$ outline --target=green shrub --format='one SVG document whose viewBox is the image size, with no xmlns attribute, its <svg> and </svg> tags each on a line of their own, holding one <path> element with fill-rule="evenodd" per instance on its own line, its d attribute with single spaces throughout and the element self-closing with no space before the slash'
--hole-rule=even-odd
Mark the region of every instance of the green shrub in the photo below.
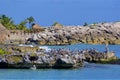
<svg viewBox="0 0 120 80">
<path fill-rule="evenodd" d="M 12 18 L 8 17 L 5 15 L 0 15 L 0 23 L 8 29 L 13 30 L 17 29 L 16 28 L 16 24 L 15 26 L 13 19 L 12 21 Z"/>
<path fill-rule="evenodd" d="M 6 51 L 0 48 L 0 55 L 8 54 L 9 52 Z"/>
</svg>

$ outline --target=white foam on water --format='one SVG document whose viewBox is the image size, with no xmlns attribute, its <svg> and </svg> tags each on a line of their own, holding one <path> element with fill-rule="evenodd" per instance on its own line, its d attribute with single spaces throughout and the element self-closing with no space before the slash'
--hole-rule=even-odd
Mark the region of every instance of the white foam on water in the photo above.
<svg viewBox="0 0 120 80">
<path fill-rule="evenodd" d="M 19 46 L 31 47 L 35 47 L 32 45 L 30 45 L 20 44 Z"/>
<path fill-rule="evenodd" d="M 52 50 L 47 46 L 39 46 L 40 49 L 43 49 L 48 52 L 48 51 Z M 32 47 L 36 47 L 34 45 L 30 45 L 20 44 L 19 46 Z"/>
<path fill-rule="evenodd" d="M 39 46 L 39 48 L 44 49 L 47 51 L 47 52 L 51 50 L 49 47 L 45 46 Z"/>
</svg>

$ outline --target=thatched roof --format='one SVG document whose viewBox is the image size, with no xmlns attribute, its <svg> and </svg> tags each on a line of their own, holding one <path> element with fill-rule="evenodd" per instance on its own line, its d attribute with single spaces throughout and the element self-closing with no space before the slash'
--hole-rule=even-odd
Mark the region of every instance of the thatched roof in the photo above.
<svg viewBox="0 0 120 80">
<path fill-rule="evenodd" d="M 10 34 L 9 30 L 7 30 L 0 22 L 0 43 L 4 43 L 4 41 L 8 38 Z"/>
<path fill-rule="evenodd" d="M 32 27 L 33 30 L 42 29 L 42 27 L 40 25 L 36 24 L 35 23 Z"/>
<path fill-rule="evenodd" d="M 60 23 L 55 23 L 53 26 L 54 29 L 59 29 L 63 28 L 63 25 L 59 24 Z"/>
<path fill-rule="evenodd" d="M 32 27 L 33 31 L 36 32 L 44 31 L 44 28 L 40 26 L 37 24 L 33 24 Z"/>
</svg>

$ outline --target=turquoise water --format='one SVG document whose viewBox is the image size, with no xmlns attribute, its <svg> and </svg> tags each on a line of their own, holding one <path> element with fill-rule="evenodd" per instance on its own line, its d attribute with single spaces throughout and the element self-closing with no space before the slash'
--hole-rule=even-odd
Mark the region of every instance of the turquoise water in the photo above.
<svg viewBox="0 0 120 80">
<path fill-rule="evenodd" d="M 120 19 L 120 0 L 13 0 L 15 1 L 7 0 L 0 0 L 0 14 L 5 14 L 13 18 L 16 24 L 30 16 L 33 16 L 38 24 L 45 26 L 48 25 L 52 25 L 53 22 L 57 21 L 63 24 L 64 25 L 80 25 L 84 23 L 85 22 L 89 23 L 109 21 L 119 21 Z M 22 69 L 0 69 L 0 80 L 11 79 L 17 80 L 20 79 L 28 80 L 32 79 L 34 80 L 38 79 L 45 80 L 84 80 L 82 79 L 89 80 L 93 80 L 100 79 L 98 80 L 104 79 L 113 80 L 120 79 L 120 65 L 110 65 L 92 64 L 87 64 L 85 67 L 77 69 L 62 70 L 52 69 L 40 69 L 35 71 L 31 70 Z M 73 50 L 76 49 L 88 49 L 93 48 L 97 49 L 101 51 L 104 51 L 105 45 L 95 45 L 79 44 L 75 44 L 77 45 L 61 46 L 49 46 L 49 48 L 69 48 Z M 109 45 L 110 50 L 115 52 L 118 57 L 120 57 L 120 45 Z"/>
<path fill-rule="evenodd" d="M 3 79 L 3 80 L 6 79 L 16 79 L 14 80 L 18 79 L 31 80 L 29 79 L 36 80 L 36 79 L 43 80 L 85 80 L 83 79 L 88 80 L 97 80 L 95 79 L 104 80 L 102 79 L 107 80 L 105 79 L 110 80 L 117 80 L 115 79 L 119 80 L 120 78 L 120 65 L 109 65 L 103 64 L 105 65 L 101 64 L 90 64 L 86 63 L 84 67 L 77 69 L 67 69 L 69 70 L 63 69 L 60 70 L 56 69 L 39 69 L 35 71 L 34 70 L 24 69 L 0 69 L 0 80 Z M 93 48 L 97 49 L 101 51 L 105 51 L 104 50 L 105 45 L 94 45 L 80 44 L 76 44 L 76 45 L 60 46 L 47 46 L 50 48 L 63 48 L 78 49 L 82 49 L 89 48 L 87 49 Z M 110 50 L 114 50 L 116 53 L 116 55 L 120 57 L 120 45 L 109 45 Z"/>
<path fill-rule="evenodd" d="M 43 80 L 81 80 L 86 79 L 90 80 L 91 78 L 91 80 L 95 79 L 93 80 L 99 79 L 99 80 L 103 79 L 107 80 L 105 79 L 117 80 L 115 79 L 120 79 L 120 66 L 118 65 L 103 65 L 95 64 L 91 64 L 88 66 L 83 68 L 75 69 L 64 70 L 46 69 L 40 69 L 35 71 L 31 70 L 18 70 L 10 69 L 6 70 L 8 69 L 3 70 L 5 69 L 0 70 L 0 80 L 3 79 L 15 79 L 15 80 L 19 79 L 30 80 L 30 79 L 34 80 L 38 79 Z"/>
</svg>

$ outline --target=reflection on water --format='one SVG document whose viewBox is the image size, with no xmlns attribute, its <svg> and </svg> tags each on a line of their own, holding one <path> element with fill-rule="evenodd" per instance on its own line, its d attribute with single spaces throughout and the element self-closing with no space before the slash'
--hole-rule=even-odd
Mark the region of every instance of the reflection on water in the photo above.
<svg viewBox="0 0 120 80">
<path fill-rule="evenodd" d="M 49 80 L 54 79 L 58 80 L 61 79 L 59 80 L 63 79 L 67 79 L 71 80 L 76 79 L 99 79 L 97 78 L 102 79 L 118 79 L 120 78 L 119 74 L 120 70 L 120 66 L 118 65 L 109 65 L 93 64 L 87 64 L 86 66 L 81 68 L 75 69 L 67 69 L 69 70 L 63 69 L 59 69 L 61 70 L 55 69 L 38 69 L 34 71 L 35 70 L 25 69 L 0 69 L 0 79 L 35 79 L 33 80 L 38 79 L 43 79 L 41 80 L 51 79 Z M 114 71 L 114 75 L 113 73 Z"/>
</svg>

